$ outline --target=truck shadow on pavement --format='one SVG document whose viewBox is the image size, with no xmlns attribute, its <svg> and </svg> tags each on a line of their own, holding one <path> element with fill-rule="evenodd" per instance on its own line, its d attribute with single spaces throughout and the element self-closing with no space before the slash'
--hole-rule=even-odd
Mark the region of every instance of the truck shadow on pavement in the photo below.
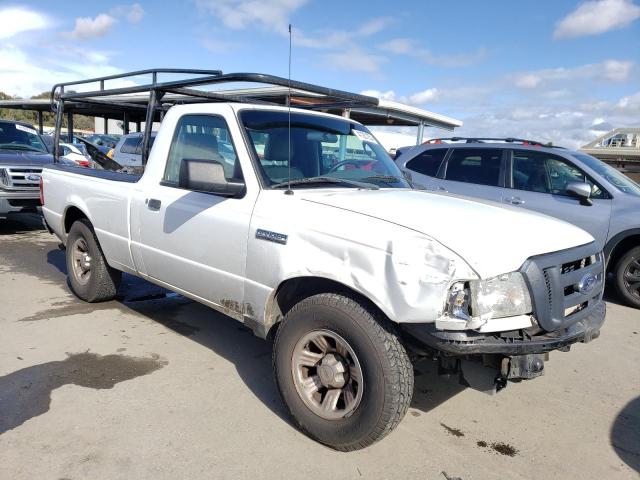
<svg viewBox="0 0 640 480">
<path fill-rule="evenodd" d="M 636 471 L 640 472 L 640 397 L 637 397 L 626 405 L 618 414 L 612 426 L 610 437 L 611 444 L 618 455 L 626 464 Z"/>
<path fill-rule="evenodd" d="M 122 355 L 99 355 L 94 353 L 84 352 L 73 354 L 67 354 L 67 359 L 60 361 L 53 361 L 24 368 L 4 376 L 0 377 L 0 435 L 21 425 L 29 419 L 46 413 L 50 409 L 51 392 L 64 385 L 72 384 L 95 389 L 111 389 L 118 383 L 143 375 L 150 374 L 168 363 L 155 355 L 149 358 L 141 358 Z"/>
<path fill-rule="evenodd" d="M 6 219 L 0 219 L 0 236 L 7 235 L 11 235 L 44 230 L 41 215 L 34 213 L 23 213 L 19 214 L 10 214 Z"/>
<path fill-rule="evenodd" d="M 119 293 L 119 300 L 102 304 L 87 304 L 73 297 L 72 301 L 80 308 L 92 311 L 97 309 L 112 308 L 115 302 L 122 308 L 132 311 L 164 326 L 206 347 L 234 364 L 241 378 L 254 395 L 287 423 L 292 424 L 287 412 L 281 401 L 274 382 L 271 361 L 271 342 L 255 337 L 249 329 L 230 317 L 138 278 L 125 274 Z M 428 412 L 465 389 L 457 380 L 438 376 L 435 365 L 429 360 L 417 362 L 415 373 L 415 388 L 411 407 L 424 412 Z M 47 262 L 56 268 L 56 274 L 63 283 L 66 278 L 66 265 L 63 251 L 52 250 L 47 253 Z"/>
</svg>

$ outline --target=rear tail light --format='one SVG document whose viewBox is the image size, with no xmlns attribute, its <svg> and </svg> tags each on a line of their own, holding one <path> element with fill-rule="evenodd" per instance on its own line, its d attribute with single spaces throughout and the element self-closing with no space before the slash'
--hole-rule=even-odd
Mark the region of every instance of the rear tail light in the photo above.
<svg viewBox="0 0 640 480">
<path fill-rule="evenodd" d="M 89 167 L 90 163 L 88 160 L 77 160 L 76 162 L 78 166 L 85 167 Z"/>
<path fill-rule="evenodd" d="M 44 184 L 43 179 L 44 178 L 40 177 L 39 186 L 39 193 L 40 205 L 43 206 L 44 206 Z"/>
</svg>

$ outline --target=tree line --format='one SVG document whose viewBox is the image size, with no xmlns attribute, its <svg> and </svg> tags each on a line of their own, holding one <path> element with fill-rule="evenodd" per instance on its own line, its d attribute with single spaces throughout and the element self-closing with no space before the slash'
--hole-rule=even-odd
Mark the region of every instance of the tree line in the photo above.
<svg viewBox="0 0 640 480">
<path fill-rule="evenodd" d="M 35 111 L 18 109 L 12 109 L 0 108 L 0 119 L 19 121 L 30 123 L 37 127 L 37 115 Z M 74 124 L 74 129 L 94 131 L 95 127 L 95 122 L 93 117 L 77 114 L 73 116 Z M 43 125 L 53 127 L 55 123 L 55 115 L 51 112 L 43 112 Z M 21 100 L 21 97 L 12 96 L 0 91 L 0 100 Z M 29 98 L 33 99 L 50 99 L 50 92 L 43 92 Z M 66 124 L 66 116 L 65 116 L 63 125 Z"/>
</svg>

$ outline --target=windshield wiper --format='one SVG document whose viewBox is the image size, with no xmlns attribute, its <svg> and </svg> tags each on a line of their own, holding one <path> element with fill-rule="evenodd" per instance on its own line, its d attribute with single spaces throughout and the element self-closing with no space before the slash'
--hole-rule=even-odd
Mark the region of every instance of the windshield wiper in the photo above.
<svg viewBox="0 0 640 480">
<path fill-rule="evenodd" d="M 376 180 L 387 183 L 398 183 L 402 181 L 399 177 L 388 175 L 377 175 L 373 176 L 370 176 L 360 179 L 364 181 Z"/>
<path fill-rule="evenodd" d="M 0 144 L 0 149 L 22 150 L 39 152 L 44 153 L 46 153 L 41 150 L 37 149 L 37 148 L 25 145 L 17 144 Z"/>
<path fill-rule="evenodd" d="M 316 176 L 318 177 L 313 177 L 298 179 L 293 179 L 289 181 L 278 183 L 271 185 L 271 188 L 279 188 L 291 186 L 312 184 L 325 183 L 341 184 L 364 189 L 375 190 L 380 189 L 377 185 L 370 183 L 357 181 L 334 177 L 322 176 Z"/>
</svg>

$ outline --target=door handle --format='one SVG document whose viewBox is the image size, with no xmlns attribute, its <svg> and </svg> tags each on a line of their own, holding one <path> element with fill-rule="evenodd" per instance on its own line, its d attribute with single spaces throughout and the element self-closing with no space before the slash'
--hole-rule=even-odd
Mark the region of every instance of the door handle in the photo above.
<svg viewBox="0 0 640 480">
<path fill-rule="evenodd" d="M 509 197 L 504 199 L 504 203 L 508 203 L 514 205 L 520 205 L 525 204 L 525 201 L 523 200 L 519 197 L 513 196 L 515 197 Z"/>
<path fill-rule="evenodd" d="M 447 193 L 448 191 L 447 189 L 441 186 L 437 186 L 434 191 L 443 192 Z"/>
<path fill-rule="evenodd" d="M 146 199 L 145 202 L 150 210 L 156 211 L 160 210 L 161 205 L 161 201 L 157 199 Z"/>
</svg>

